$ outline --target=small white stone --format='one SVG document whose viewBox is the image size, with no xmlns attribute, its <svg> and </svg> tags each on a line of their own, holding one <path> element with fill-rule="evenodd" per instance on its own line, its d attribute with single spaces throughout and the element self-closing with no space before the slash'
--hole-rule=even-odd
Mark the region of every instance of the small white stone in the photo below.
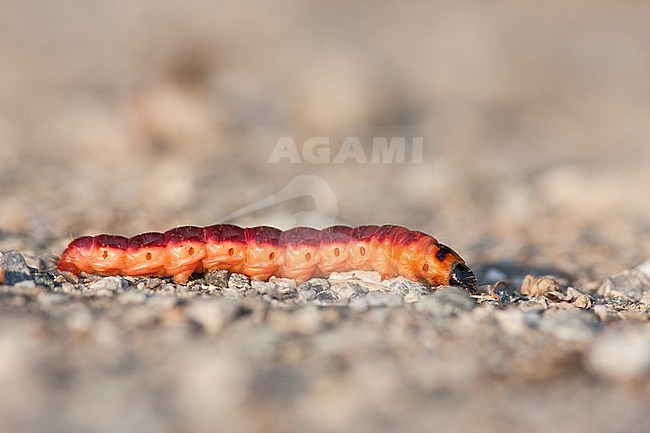
<svg viewBox="0 0 650 433">
<path fill-rule="evenodd" d="M 329 279 L 331 281 L 342 281 L 353 280 L 355 279 L 372 283 L 381 283 L 381 276 L 378 272 L 372 271 L 351 271 L 349 272 L 334 272 L 330 274 Z"/>
<path fill-rule="evenodd" d="M 418 293 L 414 292 L 408 292 L 404 297 L 404 303 L 409 304 L 416 302 L 420 299 L 420 297 Z"/>
<path fill-rule="evenodd" d="M 526 330 L 526 325 L 524 313 L 523 311 L 516 309 L 510 308 L 508 309 L 495 311 L 494 315 L 499 325 L 503 331 L 511 335 L 516 336 L 523 334 Z"/>
<path fill-rule="evenodd" d="M 225 298 L 219 298 L 215 299 L 207 299 L 195 300 L 186 310 L 186 315 L 201 326 L 206 333 L 211 334 L 216 334 L 222 330 L 225 326 L 233 320 L 239 311 L 240 303 L 234 300 Z"/>
<path fill-rule="evenodd" d="M 587 365 L 591 370 L 600 375 L 613 380 L 628 381 L 638 378 L 650 373 L 650 341 L 645 335 L 616 332 L 609 332 L 596 340 L 587 356 Z"/>
</svg>

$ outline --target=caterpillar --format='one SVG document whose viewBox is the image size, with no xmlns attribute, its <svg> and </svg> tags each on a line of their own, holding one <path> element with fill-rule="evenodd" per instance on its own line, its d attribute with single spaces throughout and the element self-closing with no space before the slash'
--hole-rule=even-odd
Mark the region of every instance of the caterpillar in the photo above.
<svg viewBox="0 0 650 433">
<path fill-rule="evenodd" d="M 423 232 L 409 230 L 401 226 L 387 225 L 382 226 L 370 225 L 355 227 L 333 226 L 320 230 L 308 227 L 299 227 L 284 231 L 266 226 L 244 228 L 228 224 L 220 224 L 203 228 L 191 226 L 178 227 L 163 233 L 145 233 L 129 238 L 113 235 L 84 236 L 73 240 L 63 252 L 57 265 L 59 269 L 79 275 L 83 272 L 87 274 L 137 276 L 172 276 L 176 283 L 185 283 L 195 273 L 218 269 L 247 275 L 252 279 L 267 280 L 272 276 L 290 278 L 303 282 L 313 277 L 325 277 L 331 273 L 355 270 L 375 270 L 385 279 L 401 275 L 410 280 L 423 282 L 431 286 L 458 285 L 471 292 L 476 291 L 476 278 L 460 256 L 450 248 Z"/>
</svg>

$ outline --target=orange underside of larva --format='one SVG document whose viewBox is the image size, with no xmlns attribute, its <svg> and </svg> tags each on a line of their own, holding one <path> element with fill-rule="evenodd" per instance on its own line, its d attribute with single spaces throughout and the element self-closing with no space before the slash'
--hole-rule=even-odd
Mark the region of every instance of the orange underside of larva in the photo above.
<svg viewBox="0 0 650 433">
<path fill-rule="evenodd" d="M 347 242 L 295 243 L 262 242 L 231 240 L 211 240 L 206 235 L 205 240 L 185 240 L 150 246 L 116 246 L 99 243 L 91 238 L 85 238 L 84 242 L 73 241 L 63 253 L 58 264 L 59 269 L 77 274 L 82 272 L 104 275 L 149 276 L 172 276 L 175 282 L 185 283 L 193 273 L 221 269 L 244 274 L 253 279 L 266 280 L 273 276 L 294 279 L 302 283 L 312 277 L 324 277 L 333 272 L 342 272 L 354 270 L 373 270 L 379 272 L 384 279 L 401 275 L 410 280 L 423 281 L 435 286 L 449 284 L 453 266 L 464 261 L 454 252 L 439 244 L 430 236 L 418 233 L 407 240 L 397 242 L 383 238 L 351 239 Z"/>
</svg>

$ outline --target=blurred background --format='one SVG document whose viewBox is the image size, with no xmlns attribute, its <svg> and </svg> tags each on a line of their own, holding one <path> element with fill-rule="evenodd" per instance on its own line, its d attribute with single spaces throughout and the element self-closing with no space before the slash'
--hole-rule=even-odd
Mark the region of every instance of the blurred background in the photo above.
<svg viewBox="0 0 650 433">
<path fill-rule="evenodd" d="M 211 225 L 292 185 L 275 205 L 237 216 L 234 221 L 242 225 L 269 224 L 284 228 L 306 221 L 294 218 L 306 210 L 310 225 L 324 225 L 332 219 L 349 225 L 394 223 L 425 231 L 458 250 L 474 266 L 501 260 L 558 267 L 579 278 L 598 279 L 650 257 L 650 145 L 650 5 L 646 2 L 301 2 L 286 1 L 212 2 L 27 2 L 0 3 L 0 238 L 3 247 L 32 250 L 45 257 L 58 254 L 72 236 L 109 232 L 128 235 L 182 225 Z M 357 137 L 370 160 L 373 137 L 405 137 L 408 149 L 413 137 L 423 137 L 422 161 L 378 164 L 347 163 L 267 162 L 283 136 L 293 139 L 299 152 L 310 137 L 328 137 L 333 159 L 346 137 Z M 320 184 L 291 183 L 303 174 Z"/>
</svg>

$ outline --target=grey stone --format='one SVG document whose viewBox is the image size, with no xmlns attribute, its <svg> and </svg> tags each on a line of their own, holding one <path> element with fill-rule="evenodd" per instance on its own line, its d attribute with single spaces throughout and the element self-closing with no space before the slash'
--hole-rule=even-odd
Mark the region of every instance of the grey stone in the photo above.
<svg viewBox="0 0 650 433">
<path fill-rule="evenodd" d="M 335 285 L 331 287 L 336 293 L 339 299 L 344 300 L 349 300 L 359 296 L 359 292 L 351 285 Z"/>
<path fill-rule="evenodd" d="M 617 381 L 629 381 L 637 379 L 650 373 L 650 339 L 641 333 L 637 333 L 618 331 L 613 331 L 605 333 L 596 340 L 587 355 L 586 360 L 587 367 L 600 376 Z"/>
<path fill-rule="evenodd" d="M 494 311 L 494 316 L 502 330 L 507 333 L 514 336 L 518 336 L 524 333 L 527 327 L 524 313 L 522 310 L 513 308 L 506 308 L 506 309 Z"/>
<path fill-rule="evenodd" d="M 187 317 L 200 325 L 205 332 L 209 334 L 217 334 L 228 324 L 232 322 L 237 316 L 241 309 L 241 303 L 235 300 L 227 298 L 213 298 L 209 299 L 196 299 L 187 307 L 185 312 Z"/>
<path fill-rule="evenodd" d="M 93 320 L 90 312 L 84 305 L 78 304 L 66 315 L 65 319 L 65 323 L 67 328 L 75 332 L 87 332 L 91 329 Z"/>
<path fill-rule="evenodd" d="M 404 303 L 410 304 L 411 303 L 417 302 L 420 298 L 420 296 L 418 293 L 414 292 L 408 292 L 404 297 Z"/>
<path fill-rule="evenodd" d="M 316 294 L 316 300 L 321 301 L 335 301 L 339 299 L 336 295 L 329 291 L 321 291 Z"/>
<path fill-rule="evenodd" d="M 147 289 L 154 289 L 162 285 L 163 284 L 163 280 L 159 278 L 150 278 L 145 282 L 144 287 Z"/>
<path fill-rule="evenodd" d="M 587 342 L 594 338 L 598 325 L 597 317 L 594 314 L 580 310 L 572 309 L 574 310 L 562 310 L 558 311 L 552 310 L 548 310 L 542 317 L 539 323 L 539 328 L 541 331 L 563 340 L 578 342 Z"/>
<path fill-rule="evenodd" d="M 127 288 L 128 286 L 128 281 L 122 277 L 114 276 L 103 278 L 91 284 L 88 288 L 91 295 L 104 296 L 110 296 L 115 294 Z"/>
<path fill-rule="evenodd" d="M 404 302 L 402 295 L 390 293 L 385 293 L 378 291 L 370 291 L 365 298 L 366 303 L 370 307 L 396 307 L 401 306 Z"/>
<path fill-rule="evenodd" d="M 368 310 L 368 304 L 365 298 L 367 297 L 358 297 L 360 298 L 355 298 L 350 301 L 349 306 L 351 309 L 357 312 L 363 312 Z"/>
<path fill-rule="evenodd" d="M 250 279 L 246 276 L 241 274 L 234 273 L 230 275 L 228 282 L 228 288 L 231 289 L 244 291 L 251 287 Z"/>
<path fill-rule="evenodd" d="M 51 273 L 47 272 L 39 272 L 33 276 L 35 284 L 49 288 L 50 290 L 54 290 L 57 284 L 54 277 Z"/>
<path fill-rule="evenodd" d="M 312 334 L 318 331 L 322 325 L 321 320 L 321 315 L 318 307 L 311 305 L 306 306 L 302 306 L 294 310 L 285 310 L 273 309 L 268 312 L 267 320 L 269 324 L 276 330 L 286 334 Z"/>
<path fill-rule="evenodd" d="M 440 315 L 447 316 L 456 315 L 463 312 L 471 311 L 476 305 L 476 300 L 471 297 L 466 290 L 457 287 L 445 286 L 441 286 L 431 295 L 423 298 L 413 304 L 417 310 L 424 311 Z"/>
<path fill-rule="evenodd" d="M 119 296 L 118 301 L 122 304 L 139 304 L 144 303 L 147 299 L 147 295 L 141 291 L 137 290 L 130 290 Z"/>
<path fill-rule="evenodd" d="M 299 291 L 304 290 L 313 290 L 317 293 L 331 289 L 330 284 L 328 280 L 319 278 L 314 278 L 309 280 L 296 289 Z"/>
<path fill-rule="evenodd" d="M 59 304 L 66 303 L 71 298 L 66 295 L 59 293 L 41 293 L 37 299 L 39 304 L 44 307 L 50 307 L 54 305 Z"/>
<path fill-rule="evenodd" d="M 23 256 L 17 251 L 12 250 L 12 251 L 5 252 L 0 260 L 0 273 L 4 273 L 4 284 L 10 285 L 14 285 L 23 281 L 32 280 L 30 269 L 27 265 Z"/>
<path fill-rule="evenodd" d="M 300 290 L 299 289 L 298 294 L 296 299 L 300 302 L 304 302 L 311 301 L 315 299 L 317 294 L 315 290 L 311 289 L 306 289 L 304 290 Z"/>
<path fill-rule="evenodd" d="M 606 279 L 601 285 L 598 290 L 598 294 L 608 298 L 623 297 L 637 301 L 641 301 L 645 293 L 650 291 L 650 278 L 644 271 L 637 269 L 631 269 L 615 274 Z"/>
<path fill-rule="evenodd" d="M 294 296 L 296 293 L 297 286 L 295 280 L 285 279 L 275 279 L 267 282 L 255 280 L 251 281 L 252 288 L 258 293 L 269 296 L 274 299 L 282 300 Z"/>
<path fill-rule="evenodd" d="M 261 294 L 267 294 L 275 298 L 279 298 L 279 292 L 277 284 L 274 282 L 268 282 L 256 280 L 251 280 L 251 287 Z"/>
<path fill-rule="evenodd" d="M 297 285 L 295 280 L 293 279 L 281 278 L 277 278 L 272 281 L 277 285 L 277 289 L 282 296 L 285 297 L 295 294 L 297 290 Z"/>
<path fill-rule="evenodd" d="M 227 270 L 213 270 L 204 275 L 204 280 L 207 284 L 222 288 L 228 287 L 229 280 L 230 274 Z"/>
</svg>

